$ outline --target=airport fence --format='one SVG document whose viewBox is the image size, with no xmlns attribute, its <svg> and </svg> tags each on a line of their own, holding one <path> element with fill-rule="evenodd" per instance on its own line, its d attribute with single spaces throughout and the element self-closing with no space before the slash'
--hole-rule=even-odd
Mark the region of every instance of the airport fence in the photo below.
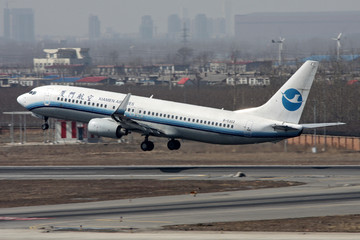
<svg viewBox="0 0 360 240">
<path fill-rule="evenodd" d="M 304 134 L 302 135 L 294 138 L 288 139 L 288 144 L 298 145 L 309 146 L 319 146 L 317 147 L 323 146 L 333 148 L 339 148 L 356 151 L 360 151 L 360 138 L 358 137 L 340 136 L 320 135 L 316 135 Z"/>
</svg>

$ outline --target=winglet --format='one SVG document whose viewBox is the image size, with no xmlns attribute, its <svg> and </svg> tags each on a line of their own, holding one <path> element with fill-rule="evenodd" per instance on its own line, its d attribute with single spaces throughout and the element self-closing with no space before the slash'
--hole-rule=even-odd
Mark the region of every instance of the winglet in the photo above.
<svg viewBox="0 0 360 240">
<path fill-rule="evenodd" d="M 117 121 L 123 117 L 124 117 L 125 112 L 131 96 L 131 93 L 128 93 L 119 106 L 116 110 L 112 115 L 111 117 Z"/>
</svg>

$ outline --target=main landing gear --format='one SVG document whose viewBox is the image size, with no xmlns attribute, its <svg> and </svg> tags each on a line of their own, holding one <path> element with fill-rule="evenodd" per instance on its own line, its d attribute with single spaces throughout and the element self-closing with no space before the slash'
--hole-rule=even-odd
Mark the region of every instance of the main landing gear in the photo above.
<svg viewBox="0 0 360 240">
<path fill-rule="evenodd" d="M 169 150 L 178 150 L 181 146 L 180 141 L 173 139 L 170 140 L 170 142 L 169 140 L 167 145 Z"/>
<path fill-rule="evenodd" d="M 148 137 L 150 136 L 145 136 L 145 140 L 142 142 L 140 146 L 143 151 L 152 151 L 154 148 L 154 144 L 153 142 L 148 140 Z M 181 146 L 180 141 L 173 139 L 172 139 L 168 141 L 167 145 L 169 150 L 178 150 Z"/>
<path fill-rule="evenodd" d="M 153 142 L 148 140 L 148 136 L 145 136 L 145 140 L 142 142 L 140 146 L 143 151 L 152 151 L 154 148 L 154 144 Z"/>
<path fill-rule="evenodd" d="M 45 123 L 43 124 L 42 124 L 41 128 L 43 129 L 41 130 L 45 130 L 49 129 L 48 118 L 49 117 L 44 117 L 44 119 Z"/>
</svg>

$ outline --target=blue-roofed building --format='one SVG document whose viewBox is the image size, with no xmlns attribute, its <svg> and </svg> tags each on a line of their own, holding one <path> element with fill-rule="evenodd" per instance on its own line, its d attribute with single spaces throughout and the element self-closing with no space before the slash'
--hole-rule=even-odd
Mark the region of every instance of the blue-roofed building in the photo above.
<svg viewBox="0 0 360 240">
<path fill-rule="evenodd" d="M 46 75 L 42 78 L 47 79 L 56 79 L 60 77 L 59 75 Z"/>
</svg>

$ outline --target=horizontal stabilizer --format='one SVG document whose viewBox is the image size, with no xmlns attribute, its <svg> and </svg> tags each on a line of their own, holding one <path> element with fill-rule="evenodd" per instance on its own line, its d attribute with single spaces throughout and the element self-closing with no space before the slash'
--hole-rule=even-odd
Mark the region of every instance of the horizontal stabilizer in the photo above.
<svg viewBox="0 0 360 240">
<path fill-rule="evenodd" d="M 278 125 L 275 124 L 271 126 L 275 129 L 273 130 L 288 131 L 297 131 L 300 129 L 291 126 L 285 125 Z"/>
<path fill-rule="evenodd" d="M 318 123 L 304 124 L 300 124 L 305 128 L 312 128 L 327 127 L 332 126 L 343 125 L 347 123 L 337 122 L 335 123 Z"/>
</svg>

